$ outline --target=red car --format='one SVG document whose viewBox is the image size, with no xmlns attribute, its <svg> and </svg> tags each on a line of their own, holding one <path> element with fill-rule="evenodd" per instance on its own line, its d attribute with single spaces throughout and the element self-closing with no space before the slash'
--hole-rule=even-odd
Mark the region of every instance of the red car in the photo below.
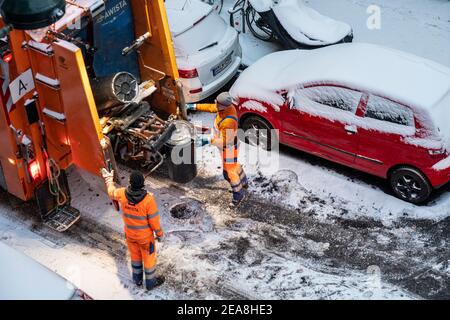
<svg viewBox="0 0 450 320">
<path fill-rule="evenodd" d="M 431 61 L 395 50 L 368 44 L 344 44 L 311 51 L 292 50 L 274 53 L 263 58 L 243 72 L 231 89 L 231 93 L 237 101 L 241 129 L 251 129 L 246 135 L 245 141 L 269 149 L 274 141 L 290 146 L 380 177 L 388 179 L 395 195 L 406 201 L 417 204 L 426 202 L 433 190 L 447 183 L 450 179 L 450 69 Z"/>
</svg>

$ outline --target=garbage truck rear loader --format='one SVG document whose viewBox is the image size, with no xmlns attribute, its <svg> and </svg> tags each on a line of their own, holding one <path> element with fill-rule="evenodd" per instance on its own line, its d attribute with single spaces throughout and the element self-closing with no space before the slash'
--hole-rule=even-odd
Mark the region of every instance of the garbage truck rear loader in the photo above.
<svg viewBox="0 0 450 320">
<path fill-rule="evenodd" d="M 6 36 L 0 41 L 1 67 L 0 82 L 1 88 L 0 111 L 0 187 L 23 201 L 35 200 L 45 224 L 59 231 L 66 230 L 79 219 L 80 213 L 70 206 L 71 199 L 70 190 L 65 172 L 72 164 L 97 176 L 101 167 L 114 168 L 117 153 L 127 161 L 141 161 L 144 166 L 150 166 L 159 153 L 159 149 L 175 127 L 172 122 L 181 117 L 178 111 L 184 109 L 178 81 L 178 73 L 165 11 L 163 0 L 141 0 L 121 1 L 85 0 L 71 1 L 49 0 L 42 1 L 22 0 L 5 0 L 2 4 L 1 33 Z M 127 27 L 132 34 L 124 48 L 111 47 L 101 37 L 103 30 L 124 30 L 122 25 L 107 24 L 112 15 L 118 14 L 129 17 Z M 103 102 L 99 97 L 104 96 L 105 83 L 112 85 L 110 92 L 114 96 Z M 113 105 L 116 97 L 119 104 Z"/>
</svg>

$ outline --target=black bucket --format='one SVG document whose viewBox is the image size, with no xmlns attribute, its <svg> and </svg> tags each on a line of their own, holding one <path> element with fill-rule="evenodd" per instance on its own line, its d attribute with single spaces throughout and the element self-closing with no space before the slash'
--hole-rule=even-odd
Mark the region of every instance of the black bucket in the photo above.
<svg viewBox="0 0 450 320">
<path fill-rule="evenodd" d="M 174 121 L 175 129 L 172 133 L 170 138 L 166 143 L 168 172 L 171 180 L 178 183 L 186 183 L 194 179 L 197 175 L 197 167 L 195 159 L 195 137 L 194 128 L 188 121 Z"/>
</svg>

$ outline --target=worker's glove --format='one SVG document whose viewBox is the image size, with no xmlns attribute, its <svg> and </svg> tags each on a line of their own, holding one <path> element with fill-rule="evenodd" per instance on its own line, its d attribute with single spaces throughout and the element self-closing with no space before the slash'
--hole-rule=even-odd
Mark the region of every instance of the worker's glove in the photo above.
<svg viewBox="0 0 450 320">
<path fill-rule="evenodd" d="M 158 242 L 162 242 L 164 238 L 164 235 L 160 235 L 162 236 L 156 236 L 157 243 Z"/>
<path fill-rule="evenodd" d="M 186 105 L 186 110 L 189 111 L 195 111 L 196 109 L 196 104 L 189 103 L 187 104 Z"/>
<path fill-rule="evenodd" d="M 196 140 L 196 143 L 197 147 L 202 147 L 211 143 L 211 138 L 206 136 L 202 136 L 202 137 Z"/>
<path fill-rule="evenodd" d="M 106 184 L 108 184 L 113 183 L 114 179 L 114 171 L 108 171 L 107 169 L 103 168 L 101 170 L 101 174 L 103 178 L 104 179 Z"/>
</svg>

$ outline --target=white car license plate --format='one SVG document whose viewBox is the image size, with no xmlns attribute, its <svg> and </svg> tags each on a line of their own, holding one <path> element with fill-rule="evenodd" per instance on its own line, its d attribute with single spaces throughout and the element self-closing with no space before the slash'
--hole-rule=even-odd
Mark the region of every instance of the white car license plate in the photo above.
<svg viewBox="0 0 450 320">
<path fill-rule="evenodd" d="M 215 76 L 222 72 L 223 71 L 231 64 L 232 60 L 232 56 L 233 52 L 232 52 L 219 64 L 212 69 L 213 76 Z"/>
</svg>

